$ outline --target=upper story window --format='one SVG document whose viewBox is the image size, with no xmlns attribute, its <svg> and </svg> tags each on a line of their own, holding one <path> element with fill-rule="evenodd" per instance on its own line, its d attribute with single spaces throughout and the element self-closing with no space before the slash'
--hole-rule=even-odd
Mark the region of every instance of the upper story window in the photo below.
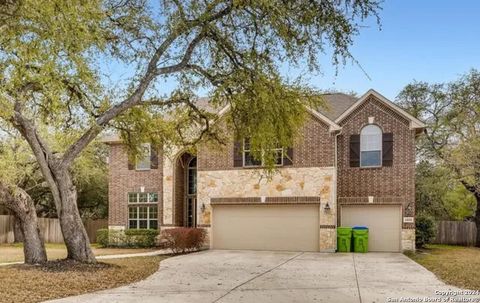
<svg viewBox="0 0 480 303">
<path fill-rule="evenodd" d="M 371 124 L 366 126 L 361 130 L 360 137 L 360 167 L 378 167 L 382 166 L 382 130 L 376 125 Z"/>
<path fill-rule="evenodd" d="M 129 193 L 128 194 L 128 203 L 157 203 L 158 201 L 158 193 L 150 192 L 151 193 L 141 192 L 131 192 Z"/>
<path fill-rule="evenodd" d="M 151 167 L 151 145 L 147 143 L 148 144 L 142 144 L 142 150 L 141 154 L 137 157 L 136 164 L 136 170 L 149 170 Z"/>
<path fill-rule="evenodd" d="M 261 166 L 263 165 L 263 161 L 254 159 L 252 152 L 250 143 L 248 139 L 244 139 L 243 146 L 243 166 L 246 167 L 256 167 Z M 274 150 L 276 154 L 277 155 L 275 164 L 278 166 L 282 166 L 283 164 L 283 148 L 278 148 Z"/>
</svg>

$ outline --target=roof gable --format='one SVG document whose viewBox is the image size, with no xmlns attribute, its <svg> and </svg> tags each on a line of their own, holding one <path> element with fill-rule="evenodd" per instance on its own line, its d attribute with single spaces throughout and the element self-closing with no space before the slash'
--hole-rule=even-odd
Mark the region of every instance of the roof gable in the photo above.
<svg viewBox="0 0 480 303">
<path fill-rule="evenodd" d="M 376 91 L 372 89 L 370 89 L 361 97 L 353 104 L 347 109 L 339 116 L 335 119 L 335 123 L 339 124 L 353 112 L 357 108 L 362 104 L 367 101 L 370 96 L 374 96 L 378 100 L 398 113 L 405 118 L 410 121 L 410 129 L 422 129 L 427 126 L 421 121 L 414 117 L 410 114 L 392 102 Z"/>
</svg>

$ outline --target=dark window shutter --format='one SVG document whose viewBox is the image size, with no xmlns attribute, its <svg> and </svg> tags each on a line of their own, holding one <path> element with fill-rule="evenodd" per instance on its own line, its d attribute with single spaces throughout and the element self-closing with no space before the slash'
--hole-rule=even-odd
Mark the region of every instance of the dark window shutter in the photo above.
<svg viewBox="0 0 480 303">
<path fill-rule="evenodd" d="M 233 156 L 233 163 L 234 167 L 243 167 L 243 161 L 242 146 L 242 142 L 238 141 L 234 141 Z"/>
<path fill-rule="evenodd" d="M 382 166 L 392 166 L 393 162 L 393 133 L 385 133 L 383 134 L 382 147 Z"/>
<path fill-rule="evenodd" d="M 288 166 L 293 164 L 293 148 L 289 147 L 284 151 L 283 160 L 283 164 L 284 166 Z"/>
<path fill-rule="evenodd" d="M 158 169 L 158 153 L 156 149 L 152 147 L 151 149 L 150 160 L 150 168 L 153 169 Z"/>
<path fill-rule="evenodd" d="M 351 135 L 350 138 L 350 142 L 349 147 L 350 145 L 349 151 L 350 163 L 350 167 L 359 167 L 360 165 L 360 135 Z"/>
</svg>

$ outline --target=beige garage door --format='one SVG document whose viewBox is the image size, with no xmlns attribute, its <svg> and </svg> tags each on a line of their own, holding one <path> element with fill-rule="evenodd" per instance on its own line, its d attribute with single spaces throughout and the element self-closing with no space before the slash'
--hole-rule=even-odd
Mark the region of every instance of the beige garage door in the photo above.
<svg viewBox="0 0 480 303">
<path fill-rule="evenodd" d="M 392 205 L 350 205 L 341 207 L 341 226 L 367 226 L 369 229 L 369 251 L 388 252 L 396 252 L 400 251 L 401 223 L 401 210 L 400 206 Z"/>
<path fill-rule="evenodd" d="M 318 251 L 319 247 L 319 205 L 217 205 L 213 207 L 212 232 L 212 247 L 215 249 L 239 249 L 262 250 L 303 251 Z"/>
</svg>

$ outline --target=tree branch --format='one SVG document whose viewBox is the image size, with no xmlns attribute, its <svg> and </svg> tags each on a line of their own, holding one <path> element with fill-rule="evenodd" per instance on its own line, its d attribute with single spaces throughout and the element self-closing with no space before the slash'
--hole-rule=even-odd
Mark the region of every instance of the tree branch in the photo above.
<svg viewBox="0 0 480 303">
<path fill-rule="evenodd" d="M 205 34 L 204 30 L 195 38 L 192 41 L 187 48 L 182 60 L 177 66 L 173 66 L 162 69 L 158 69 L 157 65 L 160 59 L 163 55 L 177 38 L 192 29 L 198 26 L 208 27 L 208 23 L 213 22 L 229 14 L 233 8 L 233 2 L 229 1 L 228 5 L 223 9 L 216 13 L 209 16 L 210 10 L 195 20 L 187 21 L 185 27 L 172 31 L 157 49 L 147 65 L 147 69 L 134 92 L 126 99 L 122 102 L 112 107 L 99 116 L 95 121 L 95 124 L 90 127 L 78 140 L 69 147 L 63 156 L 60 167 L 64 169 L 70 166 L 73 161 L 89 143 L 93 141 L 96 137 L 111 120 L 127 110 L 133 107 L 141 104 L 143 95 L 156 76 L 169 72 L 175 72 L 184 67 L 188 62 L 197 44 L 203 39 Z M 214 9 L 216 5 L 212 5 L 211 9 Z"/>
</svg>

